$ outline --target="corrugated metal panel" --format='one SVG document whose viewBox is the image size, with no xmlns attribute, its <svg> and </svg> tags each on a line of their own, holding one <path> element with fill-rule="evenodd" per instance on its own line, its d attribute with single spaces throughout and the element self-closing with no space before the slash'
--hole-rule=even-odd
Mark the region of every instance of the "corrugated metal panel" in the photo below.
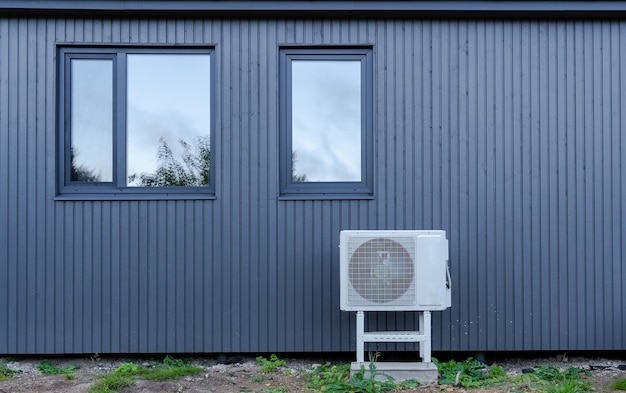
<svg viewBox="0 0 626 393">
<path fill-rule="evenodd" d="M 626 160 L 622 114 L 626 97 L 626 27 L 623 21 L 376 20 L 312 19 L 286 20 L 204 19 L 38 19 L 0 18 L 0 315 L 0 353 L 349 351 L 354 349 L 354 315 L 338 311 L 338 237 L 340 229 L 446 229 L 450 242 L 454 290 L 452 310 L 434 314 L 435 350 L 553 350 L 626 349 L 625 270 L 622 244 L 626 244 L 626 185 L 623 167 Z M 55 43 L 215 44 L 217 60 L 215 172 L 217 200 L 192 201 L 55 201 Z M 373 45 L 375 69 L 375 200 L 278 201 L 278 50 L 281 45 Z M 380 313 L 369 317 L 368 324 L 387 329 L 413 329 L 415 314 Z"/>
</svg>

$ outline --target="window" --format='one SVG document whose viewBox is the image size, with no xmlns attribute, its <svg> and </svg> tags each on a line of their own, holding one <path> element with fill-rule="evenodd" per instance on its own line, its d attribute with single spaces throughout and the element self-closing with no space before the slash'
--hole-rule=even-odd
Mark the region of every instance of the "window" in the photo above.
<svg viewBox="0 0 626 393">
<path fill-rule="evenodd" d="M 281 167 L 280 172 L 281 194 L 284 199 L 350 198 L 367 198 L 372 196 L 373 176 L 373 135 L 372 128 L 373 92 L 372 51 L 368 48 L 283 48 L 280 53 L 280 67 L 281 89 L 280 108 L 281 112 L 280 137 Z"/>
<path fill-rule="evenodd" d="M 60 193 L 97 197 L 124 196 L 139 197 L 178 196 L 211 197 L 214 188 L 211 173 L 212 57 L 212 50 L 204 48 L 170 49 L 140 48 L 82 48 L 61 48 L 59 57 L 60 125 L 59 161 Z"/>
</svg>

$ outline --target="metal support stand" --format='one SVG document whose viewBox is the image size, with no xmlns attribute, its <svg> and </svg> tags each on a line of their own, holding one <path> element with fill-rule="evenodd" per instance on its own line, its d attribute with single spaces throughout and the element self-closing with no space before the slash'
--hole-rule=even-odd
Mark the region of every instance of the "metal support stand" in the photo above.
<svg viewBox="0 0 626 393">
<path fill-rule="evenodd" d="M 356 356 L 358 364 L 364 362 L 364 354 L 365 342 L 419 342 L 419 355 L 423 362 L 427 363 L 431 362 L 431 311 L 420 311 L 418 315 L 419 327 L 419 331 L 403 331 L 381 332 L 365 332 L 365 314 L 362 310 L 357 312 L 356 323 L 357 334 L 356 341 Z"/>
<path fill-rule="evenodd" d="M 377 362 L 376 369 L 385 376 L 391 376 L 396 381 L 401 381 L 409 379 L 418 379 L 422 385 L 436 384 L 438 379 L 438 371 L 436 366 L 431 360 L 431 311 L 420 311 L 418 315 L 419 327 L 419 331 L 365 332 L 365 313 L 362 311 L 358 311 L 356 320 L 357 336 L 356 348 L 357 354 L 357 361 L 351 363 L 351 376 L 359 372 L 365 372 L 365 377 L 368 378 L 369 369 L 364 359 L 365 345 L 366 342 L 419 342 L 419 355 L 422 360 L 421 362 Z M 374 375 L 377 378 L 381 377 Z"/>
</svg>

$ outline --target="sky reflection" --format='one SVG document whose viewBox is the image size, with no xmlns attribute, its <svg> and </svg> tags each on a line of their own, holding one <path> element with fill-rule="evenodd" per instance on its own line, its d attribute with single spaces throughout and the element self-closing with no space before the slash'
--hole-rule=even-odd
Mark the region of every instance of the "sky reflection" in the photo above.
<svg viewBox="0 0 626 393">
<path fill-rule="evenodd" d="M 294 175 L 306 175 L 307 181 L 317 182 L 328 181 L 361 181 L 361 60 L 292 60 L 292 150 L 296 156 Z"/>
<path fill-rule="evenodd" d="M 128 66 L 127 119 L 127 175 L 155 172 L 158 167 L 158 159 L 157 154 L 161 137 L 163 138 L 179 161 L 183 150 L 178 141 L 181 139 L 188 143 L 192 143 L 199 137 L 208 136 L 210 132 L 210 55 L 197 55 L 129 54 L 127 61 Z M 128 186 L 137 185 L 132 183 Z"/>
<path fill-rule="evenodd" d="M 113 132 L 113 69 L 111 60 L 96 60 L 72 59 L 71 64 L 72 69 L 71 92 L 72 97 L 71 106 L 71 144 L 75 167 L 91 173 L 103 182 L 111 182 L 113 174 L 112 136 Z"/>
</svg>

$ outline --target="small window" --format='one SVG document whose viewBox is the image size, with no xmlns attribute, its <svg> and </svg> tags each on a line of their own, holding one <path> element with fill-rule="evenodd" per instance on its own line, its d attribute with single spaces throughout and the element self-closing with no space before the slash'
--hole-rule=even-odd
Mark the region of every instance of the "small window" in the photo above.
<svg viewBox="0 0 626 393">
<path fill-rule="evenodd" d="M 60 131 L 59 168 L 61 194 L 82 194 L 86 196 L 137 195 L 148 197 L 192 195 L 196 197 L 211 196 L 213 192 L 213 180 L 211 176 L 212 49 L 170 49 L 124 48 L 111 49 L 61 48 L 60 53 Z"/>
<path fill-rule="evenodd" d="M 280 62 L 281 88 L 281 183 L 282 197 L 286 199 L 349 198 L 367 198 L 372 196 L 373 147 L 372 134 L 372 110 L 373 106 L 371 49 L 337 48 L 315 48 L 311 49 L 295 48 L 283 48 L 281 52 Z"/>
</svg>

